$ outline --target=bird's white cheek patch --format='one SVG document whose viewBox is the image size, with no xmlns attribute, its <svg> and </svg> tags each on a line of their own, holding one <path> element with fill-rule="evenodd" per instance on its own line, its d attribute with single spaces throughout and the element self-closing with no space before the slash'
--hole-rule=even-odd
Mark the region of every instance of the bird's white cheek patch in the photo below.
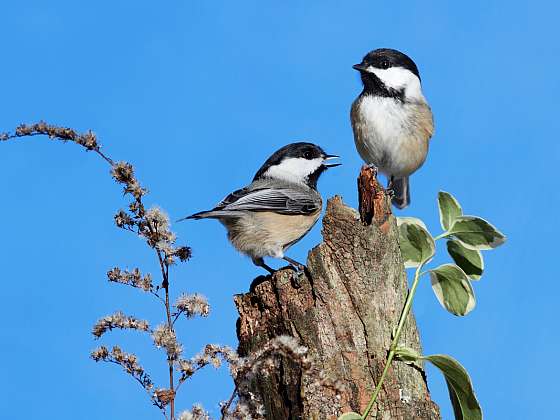
<svg viewBox="0 0 560 420">
<path fill-rule="evenodd" d="M 381 69 L 369 66 L 367 70 L 375 75 L 388 87 L 397 90 L 405 89 L 405 96 L 411 99 L 423 99 L 423 94 L 422 94 L 420 81 L 417 76 L 407 69 L 400 67 L 394 67 L 386 69 Z"/>
<path fill-rule="evenodd" d="M 307 176 L 316 171 L 320 167 L 323 162 L 323 158 L 318 158 L 310 160 L 302 158 L 287 158 L 278 165 L 270 167 L 265 174 L 265 176 L 278 179 L 283 179 L 292 182 L 303 182 Z"/>
</svg>

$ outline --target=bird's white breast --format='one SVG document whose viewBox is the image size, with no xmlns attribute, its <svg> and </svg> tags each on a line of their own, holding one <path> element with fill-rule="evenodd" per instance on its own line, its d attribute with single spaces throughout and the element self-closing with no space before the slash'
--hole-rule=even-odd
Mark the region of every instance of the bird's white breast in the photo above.
<svg viewBox="0 0 560 420">
<path fill-rule="evenodd" d="M 373 135 L 387 139 L 394 139 L 398 142 L 402 135 L 405 128 L 405 122 L 407 118 L 407 113 L 404 105 L 393 98 L 389 98 L 367 95 L 363 99 L 358 110 L 361 118 L 369 135 Z"/>
<path fill-rule="evenodd" d="M 372 95 L 364 95 L 355 102 L 352 111 L 352 120 L 356 145 L 359 152 L 364 161 L 374 164 L 386 175 L 403 176 L 413 172 L 424 162 L 427 152 L 428 140 L 431 135 L 431 130 L 426 130 L 422 125 L 431 125 L 431 113 L 428 106 L 424 103 L 415 103 L 403 102 L 393 98 L 383 97 Z"/>
</svg>

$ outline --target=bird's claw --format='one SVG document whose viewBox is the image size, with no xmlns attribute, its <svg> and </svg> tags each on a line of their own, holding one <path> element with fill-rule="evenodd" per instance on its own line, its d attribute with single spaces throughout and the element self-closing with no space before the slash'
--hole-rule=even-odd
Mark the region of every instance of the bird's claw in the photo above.
<svg viewBox="0 0 560 420">
<path fill-rule="evenodd" d="M 291 264 L 292 267 L 296 273 L 297 274 L 299 275 L 303 273 L 304 275 L 306 268 L 304 265 L 300 264 Z"/>
<path fill-rule="evenodd" d="M 368 163 L 364 166 L 369 169 L 373 171 L 376 177 L 379 172 L 379 170 L 378 168 L 375 164 L 371 163 Z"/>
<path fill-rule="evenodd" d="M 304 276 L 305 278 L 306 271 L 306 267 L 300 264 L 296 265 L 292 264 L 290 268 L 293 268 L 294 272 L 295 275 L 291 277 L 291 282 L 294 288 L 298 289 L 302 286 L 300 281 Z"/>
</svg>

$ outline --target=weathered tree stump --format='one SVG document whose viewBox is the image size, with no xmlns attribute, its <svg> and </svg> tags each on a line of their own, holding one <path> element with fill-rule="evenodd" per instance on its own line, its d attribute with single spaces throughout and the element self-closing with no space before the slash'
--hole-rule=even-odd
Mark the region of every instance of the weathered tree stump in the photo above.
<svg viewBox="0 0 560 420">
<path fill-rule="evenodd" d="M 240 316 L 238 323 L 239 354 L 247 355 L 260 348 L 272 338 L 281 335 L 295 336 L 307 348 L 315 366 L 325 375 L 321 383 L 303 373 L 299 366 L 290 360 L 282 359 L 274 375 L 259 375 L 251 383 L 251 391 L 263 398 L 267 419 L 335 419 L 345 411 L 363 412 L 384 367 L 393 329 L 397 324 L 408 290 L 407 280 L 400 253 L 395 219 L 390 210 L 390 200 L 376 179 L 373 169 L 364 167 L 358 180 L 361 217 L 355 210 L 344 205 L 340 196 L 328 201 L 322 232 L 323 242 L 309 252 L 307 264 L 308 272 L 298 277 L 292 269 L 282 269 L 258 284 L 248 293 L 236 296 L 235 300 Z M 430 398 L 423 370 L 400 362 L 394 362 L 385 381 L 377 402 L 369 417 L 376 419 L 440 419 L 439 408 Z M 414 317 L 410 316 L 402 335 L 401 344 L 420 351 L 419 337 Z"/>
</svg>

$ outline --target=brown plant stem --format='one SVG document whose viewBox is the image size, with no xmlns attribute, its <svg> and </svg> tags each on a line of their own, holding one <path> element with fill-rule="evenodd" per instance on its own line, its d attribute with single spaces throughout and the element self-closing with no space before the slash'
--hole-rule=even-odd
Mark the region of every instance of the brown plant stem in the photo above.
<svg viewBox="0 0 560 420">
<path fill-rule="evenodd" d="M 172 392 L 172 397 L 170 401 L 170 419 L 174 420 L 175 416 L 175 402 L 174 379 L 174 374 L 173 361 L 168 355 L 169 373 L 169 385 Z M 173 332 L 173 324 L 171 319 L 169 297 L 169 284 L 166 278 L 164 283 L 165 295 L 165 302 L 168 328 Z"/>
<path fill-rule="evenodd" d="M 163 278 L 162 287 L 165 291 L 165 302 L 167 325 L 170 331 L 174 331 L 174 325 L 172 320 L 170 304 L 169 293 L 168 265 L 163 258 L 160 251 L 156 250 Z M 174 362 L 168 355 L 169 375 L 169 387 L 172 396 L 169 403 L 170 407 L 170 420 L 175 420 L 175 400 L 174 377 Z M 149 226 L 151 232 L 153 227 Z"/>
<path fill-rule="evenodd" d="M 234 388 L 234 389 L 229 399 L 226 404 L 222 407 L 221 411 L 222 417 L 220 419 L 225 420 L 228 413 L 229 413 L 229 409 L 236 395 L 238 390 L 238 386 L 236 384 Z"/>
<path fill-rule="evenodd" d="M 93 151 L 98 155 L 115 170 L 120 165 L 101 151 L 101 146 L 98 142 L 95 134 L 91 130 L 81 134 L 70 128 L 56 126 L 42 121 L 32 124 L 20 124 L 13 133 L 9 132 L 0 133 L 0 142 L 23 137 L 31 137 L 43 135 L 65 142 L 69 141 L 80 145 L 89 151 Z M 160 265 L 162 276 L 162 287 L 165 291 L 165 300 L 153 291 L 149 291 L 165 304 L 167 325 L 170 331 L 174 333 L 169 292 L 169 265 L 166 254 L 162 256 L 162 251 L 148 239 L 149 246 L 155 249 Z M 169 399 L 170 413 L 169 418 L 165 410 L 166 404 L 157 401 L 153 402 L 162 412 L 166 419 L 175 420 L 174 359 L 168 355 L 167 359 L 169 367 Z M 135 193 L 125 189 L 125 193 L 131 193 L 134 197 L 134 202 L 137 207 L 135 213 L 135 220 L 145 221 L 145 208 L 141 198 L 145 191 L 138 186 L 140 193 Z M 137 230 L 125 225 L 120 227 L 142 236 L 147 236 L 141 232 L 139 223 Z M 149 220 L 146 224 L 150 234 L 153 235 L 157 233 L 157 225 L 153 227 Z M 125 181 L 118 179 L 113 175 L 118 182 L 128 185 Z M 133 375 L 136 380 L 143 386 L 142 381 Z M 132 175 L 130 177 L 136 182 Z"/>
</svg>

